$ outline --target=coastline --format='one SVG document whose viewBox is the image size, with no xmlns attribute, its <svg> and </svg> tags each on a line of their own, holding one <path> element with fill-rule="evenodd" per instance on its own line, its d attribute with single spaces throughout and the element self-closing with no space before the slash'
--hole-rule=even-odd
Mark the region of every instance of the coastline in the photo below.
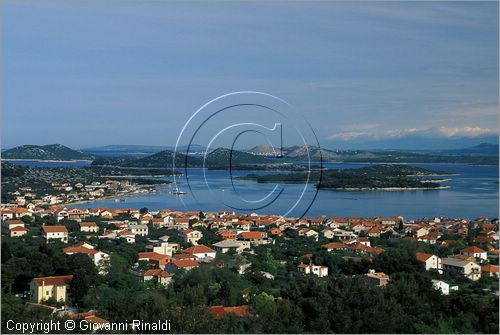
<svg viewBox="0 0 500 335">
<path fill-rule="evenodd" d="M 403 191 L 424 190 L 434 190 L 449 189 L 452 187 L 448 186 L 440 186 L 438 187 L 397 187 L 375 188 L 321 188 L 320 186 L 320 190 L 342 191 L 381 191 L 396 192 Z"/>
<path fill-rule="evenodd" d="M 55 160 L 35 159 L 18 159 L 2 158 L 1 161 L 27 161 L 44 162 L 63 163 L 69 163 L 86 162 L 90 163 L 94 161 L 92 160 Z"/>
<path fill-rule="evenodd" d="M 143 190 L 146 192 L 140 192 L 123 194 L 119 195 L 118 194 L 101 197 L 97 199 L 89 200 L 82 200 L 71 202 L 62 203 L 59 205 L 67 205 L 69 206 L 74 205 L 78 205 L 90 203 L 97 203 L 97 202 L 113 200 L 122 198 L 127 197 L 144 195 L 149 194 L 155 194 L 159 192 L 156 188 L 157 187 L 162 185 L 154 185 L 155 189 L 151 190 Z"/>
</svg>

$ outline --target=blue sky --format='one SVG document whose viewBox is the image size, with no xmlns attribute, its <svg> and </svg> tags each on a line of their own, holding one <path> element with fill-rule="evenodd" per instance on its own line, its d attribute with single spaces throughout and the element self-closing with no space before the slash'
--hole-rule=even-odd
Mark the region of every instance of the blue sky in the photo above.
<svg viewBox="0 0 500 335">
<path fill-rule="evenodd" d="M 43 144 L 60 143 L 76 148 L 112 144 L 173 145 L 181 128 L 192 113 L 209 100 L 225 93 L 243 90 L 263 91 L 280 97 L 292 104 L 311 123 L 322 146 L 333 148 L 386 146 L 461 145 L 488 140 L 498 135 L 498 4 L 494 2 L 422 2 L 344 3 L 338 2 L 296 3 L 241 3 L 105 2 L 4 2 L 2 10 L 3 52 L 2 63 L 3 104 L 2 127 L 2 148 L 25 144 Z"/>
</svg>

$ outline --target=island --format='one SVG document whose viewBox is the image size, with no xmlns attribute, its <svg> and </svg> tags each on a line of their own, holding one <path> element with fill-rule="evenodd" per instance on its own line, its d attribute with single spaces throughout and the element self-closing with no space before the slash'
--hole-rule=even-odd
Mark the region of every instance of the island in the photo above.
<svg viewBox="0 0 500 335">
<path fill-rule="evenodd" d="M 368 166 L 354 169 L 311 171 L 311 173 L 300 172 L 296 172 L 285 174 L 281 173 L 264 175 L 250 174 L 239 177 L 235 177 L 236 180 L 253 180 L 259 183 L 312 183 L 319 189 L 342 190 L 395 190 L 440 189 L 449 188 L 440 184 L 445 180 L 433 180 L 428 177 L 450 175 L 449 173 L 441 171 L 435 171 L 404 164 L 374 164 Z"/>
</svg>

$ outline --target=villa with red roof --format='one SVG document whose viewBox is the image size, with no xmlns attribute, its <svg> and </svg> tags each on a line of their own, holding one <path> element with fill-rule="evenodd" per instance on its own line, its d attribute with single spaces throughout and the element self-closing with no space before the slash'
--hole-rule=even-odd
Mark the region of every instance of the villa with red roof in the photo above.
<svg viewBox="0 0 500 335">
<path fill-rule="evenodd" d="M 476 247 L 469 247 L 462 250 L 461 251 L 461 255 L 463 255 L 480 259 L 485 260 L 487 260 L 487 252 L 484 250 L 480 248 Z"/>
<path fill-rule="evenodd" d="M 26 235 L 29 230 L 29 229 L 23 226 L 14 226 L 16 227 L 9 229 L 10 237 L 20 237 Z"/>
<path fill-rule="evenodd" d="M 486 276 L 499 278 L 499 266 L 489 264 L 481 267 L 481 270 L 482 274 Z"/>
<path fill-rule="evenodd" d="M 38 303 L 48 300 L 52 298 L 59 302 L 60 301 L 65 302 L 67 299 L 67 295 L 69 287 L 69 282 L 73 279 L 73 275 L 67 275 L 63 276 L 59 276 L 41 277 L 35 278 L 31 281 L 30 286 L 30 291 L 32 300 Z"/>
<path fill-rule="evenodd" d="M 68 243 L 68 231 L 66 227 L 64 226 L 43 226 L 41 232 L 42 230 L 42 236 L 46 239 L 47 243 L 51 240 L 59 240 L 64 243 Z"/>
<path fill-rule="evenodd" d="M 170 282 L 171 282 L 172 278 L 171 274 L 166 271 L 159 269 L 150 269 L 145 271 L 142 275 L 143 282 L 145 282 L 151 280 L 166 287 Z"/>
<path fill-rule="evenodd" d="M 195 256 L 198 260 L 203 260 L 209 258 L 214 259 L 216 256 L 216 251 L 204 245 L 195 245 L 184 250 L 185 253 L 191 254 Z"/>
<path fill-rule="evenodd" d="M 435 255 L 427 253 L 422 253 L 418 252 L 417 251 L 416 256 L 417 261 L 421 262 L 425 267 L 426 271 L 433 270 L 435 270 L 442 274 L 442 269 L 441 258 Z"/>
<path fill-rule="evenodd" d="M 200 264 L 196 261 L 188 259 L 183 259 L 181 260 L 173 260 L 173 261 L 166 264 L 165 269 L 167 271 L 171 273 L 175 272 L 180 269 L 190 270 L 194 268 L 199 267 Z"/>
</svg>

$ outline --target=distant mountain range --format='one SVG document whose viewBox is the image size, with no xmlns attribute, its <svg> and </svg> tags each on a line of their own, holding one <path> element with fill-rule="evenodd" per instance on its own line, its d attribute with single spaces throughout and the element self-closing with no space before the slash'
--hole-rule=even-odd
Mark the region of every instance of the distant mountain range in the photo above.
<svg viewBox="0 0 500 335">
<path fill-rule="evenodd" d="M 491 155 L 498 156 L 499 154 L 499 146 L 498 144 L 486 143 L 482 143 L 480 144 L 469 148 L 461 149 L 445 150 L 441 152 L 455 154 L 462 154 L 485 155 Z"/>
<path fill-rule="evenodd" d="M 283 156 L 279 157 L 279 149 L 261 145 L 255 147 L 247 151 L 233 150 L 222 148 L 215 149 L 208 154 L 205 160 L 205 167 L 228 167 L 230 158 L 232 166 L 257 165 L 291 163 L 310 161 L 336 162 L 409 163 L 422 163 L 426 162 L 498 165 L 498 144 L 483 143 L 469 148 L 448 150 L 420 151 L 398 151 L 394 150 L 376 151 L 354 150 L 330 150 L 313 146 L 294 146 L 283 148 Z M 173 154 L 172 149 L 164 150 L 147 155 L 147 151 L 155 151 L 164 147 L 148 146 L 110 146 L 95 148 L 90 153 L 80 150 L 75 150 L 59 144 L 45 146 L 25 145 L 2 151 L 2 159 L 64 160 L 94 160 L 93 165 L 101 165 L 129 167 L 147 167 L 164 168 L 172 166 Z M 200 153 L 207 149 L 198 145 L 194 145 L 190 147 L 190 153 L 196 152 L 199 154 L 186 157 L 183 153 L 187 147 L 180 147 L 176 157 L 176 166 L 184 166 L 187 161 L 189 167 L 203 167 L 203 157 Z"/>
<path fill-rule="evenodd" d="M 72 149 L 60 144 L 53 144 L 51 145 L 40 146 L 34 145 L 26 145 L 20 146 L 7 150 L 3 151 L 1 155 L 2 159 L 19 159 L 42 160 L 93 160 L 95 157 L 91 154 L 87 152 Z"/>
<path fill-rule="evenodd" d="M 158 153 L 165 150 L 175 151 L 175 146 L 162 146 L 140 145 L 109 145 L 105 146 L 87 148 L 81 149 L 96 156 L 116 157 L 119 156 L 142 157 Z M 206 148 L 200 145 L 194 144 L 190 146 L 189 151 L 190 153 L 197 152 L 201 152 L 206 150 Z M 177 152 L 186 152 L 188 146 L 181 146 L 177 148 Z"/>
</svg>

